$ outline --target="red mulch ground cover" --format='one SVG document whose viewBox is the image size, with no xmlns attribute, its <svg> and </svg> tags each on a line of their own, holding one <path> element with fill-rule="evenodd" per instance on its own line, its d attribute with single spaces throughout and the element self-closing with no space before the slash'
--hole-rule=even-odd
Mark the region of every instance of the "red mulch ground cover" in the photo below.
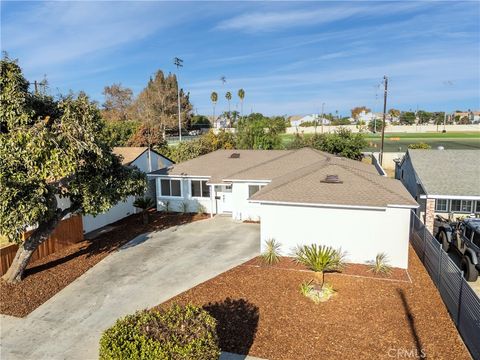
<svg viewBox="0 0 480 360">
<path fill-rule="evenodd" d="M 344 269 L 336 275 L 343 275 L 363 277 L 391 280 L 397 280 L 411 282 L 411 280 L 406 269 L 392 268 L 390 275 L 375 274 L 371 271 L 371 267 L 367 265 L 348 263 Z M 278 269 L 302 271 L 306 271 L 311 272 L 304 265 L 296 263 L 294 258 L 290 257 L 282 257 L 278 263 L 272 266 L 273 267 Z M 264 263 L 260 257 L 256 257 L 243 264 L 246 265 L 260 267 L 270 267 Z"/>
<path fill-rule="evenodd" d="M 192 303 L 204 307 L 217 319 L 221 350 L 269 359 L 417 359 L 421 358 L 438 359 L 471 359 L 436 289 L 414 251 L 410 249 L 409 275 L 412 281 L 386 279 L 363 276 L 365 271 L 363 267 L 352 267 L 353 276 L 333 273 L 326 274 L 326 281 L 332 284 L 338 293 L 325 303 L 316 304 L 299 293 L 299 284 L 312 278 L 314 273 L 295 268 L 287 258 L 275 267 L 261 266 L 254 260 L 232 269 L 173 298 L 159 306 L 163 307 L 175 303 L 183 304 Z"/>
<path fill-rule="evenodd" d="M 168 214 L 157 212 L 150 212 L 150 224 L 144 226 L 140 214 L 132 215 L 113 224 L 114 229 L 91 240 L 85 240 L 30 264 L 26 272 L 24 280 L 20 283 L 12 285 L 0 280 L 0 313 L 20 317 L 24 317 L 72 282 L 108 255 L 138 235 L 149 232 L 208 218 L 206 214 Z"/>
</svg>

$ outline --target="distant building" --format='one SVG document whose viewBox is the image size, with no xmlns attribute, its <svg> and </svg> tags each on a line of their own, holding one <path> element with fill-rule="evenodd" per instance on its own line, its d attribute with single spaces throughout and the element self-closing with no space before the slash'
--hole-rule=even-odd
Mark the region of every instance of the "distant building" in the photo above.
<svg viewBox="0 0 480 360">
<path fill-rule="evenodd" d="M 321 119 L 319 114 L 309 114 L 311 115 L 297 116 L 299 115 L 293 116 L 292 115 L 289 119 L 292 127 L 296 127 L 301 125 L 303 123 L 307 123 L 311 122 L 318 121 L 318 125 L 321 125 L 323 119 L 323 125 L 330 125 L 331 121 L 325 118 Z"/>
<path fill-rule="evenodd" d="M 383 119 L 383 113 L 375 113 L 371 112 L 371 111 L 367 112 L 364 110 L 360 112 L 356 119 L 351 118 L 349 119 L 353 122 L 363 122 L 367 124 L 373 121 L 382 121 Z M 390 123 L 390 116 L 386 115 L 386 123 Z"/>
</svg>

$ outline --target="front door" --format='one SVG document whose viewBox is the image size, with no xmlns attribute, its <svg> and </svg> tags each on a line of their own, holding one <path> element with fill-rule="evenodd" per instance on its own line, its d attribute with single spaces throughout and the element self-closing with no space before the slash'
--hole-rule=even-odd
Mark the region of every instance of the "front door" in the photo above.
<svg viewBox="0 0 480 360">
<path fill-rule="evenodd" d="M 219 185 L 221 186 L 216 186 L 217 191 L 217 205 L 218 213 L 231 213 L 233 208 L 232 203 L 233 198 L 232 197 L 232 185 Z"/>
</svg>

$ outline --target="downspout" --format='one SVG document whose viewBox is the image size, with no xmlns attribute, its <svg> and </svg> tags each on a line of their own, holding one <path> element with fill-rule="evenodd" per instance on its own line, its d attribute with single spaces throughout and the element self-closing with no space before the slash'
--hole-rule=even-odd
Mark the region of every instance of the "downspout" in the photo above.
<svg viewBox="0 0 480 360">
<path fill-rule="evenodd" d="M 213 195 L 214 189 L 214 185 L 209 185 L 210 187 L 210 195 L 211 203 L 210 214 L 210 218 L 213 218 L 213 213 L 214 197 L 214 193 Z"/>
</svg>

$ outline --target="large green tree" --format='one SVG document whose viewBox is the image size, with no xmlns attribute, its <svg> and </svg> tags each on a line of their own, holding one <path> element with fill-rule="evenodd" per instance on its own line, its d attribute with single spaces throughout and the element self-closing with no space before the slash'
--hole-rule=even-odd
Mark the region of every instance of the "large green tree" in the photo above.
<svg viewBox="0 0 480 360">
<path fill-rule="evenodd" d="M 122 166 L 119 158 L 113 154 L 104 132 L 104 124 L 97 106 L 82 93 L 55 100 L 45 95 L 31 94 L 28 89 L 28 83 L 16 62 L 3 57 L 0 66 L 0 232 L 13 242 L 19 243 L 19 248 L 12 264 L 3 279 L 10 283 L 20 281 L 33 253 L 49 236 L 63 217 L 73 214 L 99 214 L 130 195 L 139 194 L 144 191 L 146 183 L 144 174 L 135 169 Z M 21 237 L 28 228 L 34 228 L 30 236 L 22 242 Z"/>
<path fill-rule="evenodd" d="M 151 124 L 150 126 L 159 126 L 162 132 L 178 129 L 177 77 L 173 74 L 168 74 L 166 77 L 162 71 L 157 71 L 154 77 L 150 79 L 147 85 L 137 97 L 132 106 L 132 117 Z M 189 99 L 189 94 L 180 89 L 181 120 L 183 128 L 187 128 L 190 120 L 192 110 L 192 106 Z"/>
</svg>

